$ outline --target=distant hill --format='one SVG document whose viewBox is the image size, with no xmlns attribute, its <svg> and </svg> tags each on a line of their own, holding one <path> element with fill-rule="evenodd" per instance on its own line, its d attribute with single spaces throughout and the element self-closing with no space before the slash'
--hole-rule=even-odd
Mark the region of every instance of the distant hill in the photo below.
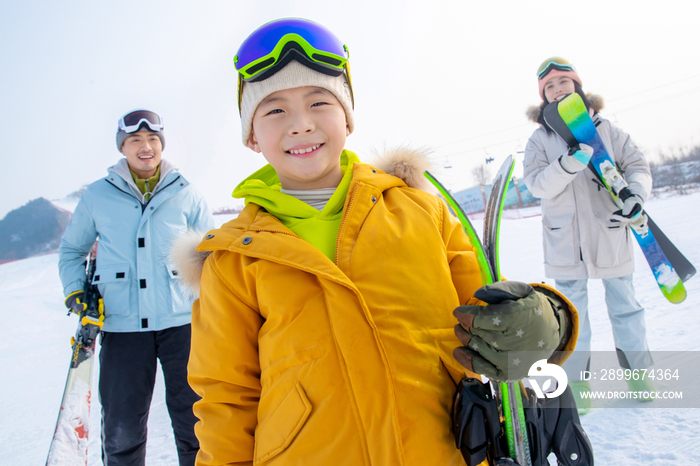
<svg viewBox="0 0 700 466">
<path fill-rule="evenodd" d="M 23 206 L 8 213 L 0 222 L 0 261 L 5 261 L 21 259 L 40 254 L 57 251 L 62 234 L 71 219 L 71 213 L 57 207 L 49 201 L 43 198 L 39 198 L 29 202 Z"/>
</svg>

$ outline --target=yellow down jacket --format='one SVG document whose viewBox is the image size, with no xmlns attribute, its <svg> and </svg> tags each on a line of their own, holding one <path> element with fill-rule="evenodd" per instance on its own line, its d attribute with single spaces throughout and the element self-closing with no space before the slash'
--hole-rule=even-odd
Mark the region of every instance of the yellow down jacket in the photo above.
<svg viewBox="0 0 700 466">
<path fill-rule="evenodd" d="M 238 218 L 208 233 L 197 249 L 211 252 L 202 270 L 200 296 L 193 308 L 189 383 L 202 398 L 193 409 L 199 420 L 195 431 L 201 444 L 197 465 L 374 465 L 387 466 L 464 465 L 461 455 L 454 445 L 450 412 L 457 381 L 466 374 L 451 354 L 460 345 L 454 334 L 453 308 L 468 301 L 481 284 L 475 256 L 463 229 L 439 197 L 408 187 L 402 180 L 365 164 L 355 164 L 338 237 L 335 264 L 257 205 L 249 203 Z"/>
</svg>

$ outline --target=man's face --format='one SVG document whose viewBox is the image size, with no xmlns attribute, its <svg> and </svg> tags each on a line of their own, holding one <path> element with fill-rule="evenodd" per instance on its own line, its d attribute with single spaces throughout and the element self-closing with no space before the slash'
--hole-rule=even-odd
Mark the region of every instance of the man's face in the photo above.
<svg viewBox="0 0 700 466">
<path fill-rule="evenodd" d="M 265 98 L 257 108 L 253 118 L 253 130 L 248 142 L 248 147 L 264 156 L 267 161 L 275 168 L 283 188 L 288 189 L 315 189 L 337 187 L 343 175 L 340 163 L 340 158 L 349 130 L 347 126 L 344 108 L 332 93 L 324 89 L 316 87 L 301 87 L 276 92 Z"/>
<path fill-rule="evenodd" d="M 142 128 L 140 131 L 130 134 L 123 143 L 121 151 L 126 158 L 130 169 L 141 179 L 146 179 L 154 175 L 156 172 L 161 160 L 162 145 L 160 139 L 156 133 Z"/>
</svg>

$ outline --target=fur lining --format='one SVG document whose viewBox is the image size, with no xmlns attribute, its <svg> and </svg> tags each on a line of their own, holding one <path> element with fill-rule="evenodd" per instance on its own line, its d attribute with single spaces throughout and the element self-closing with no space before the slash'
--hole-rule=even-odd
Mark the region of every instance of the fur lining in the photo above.
<svg viewBox="0 0 700 466">
<path fill-rule="evenodd" d="M 601 96 L 594 94 L 588 94 L 587 92 L 586 97 L 590 105 L 595 111 L 595 112 L 599 112 L 603 110 L 604 108 L 604 100 Z"/>
<path fill-rule="evenodd" d="M 193 297 L 197 298 L 199 294 L 201 273 L 205 262 L 211 251 L 199 252 L 195 250 L 202 240 L 203 234 L 193 230 L 188 230 L 185 234 L 175 239 L 172 246 L 170 258 L 175 268 L 178 272 L 183 288 L 187 289 Z"/>
<path fill-rule="evenodd" d="M 380 154 L 375 154 L 372 165 L 386 173 L 397 177 L 404 181 L 409 187 L 417 189 L 433 194 L 437 194 L 437 191 L 430 182 L 424 175 L 424 171 L 431 169 L 430 152 L 426 149 L 415 149 L 404 146 L 400 146 Z"/>
<path fill-rule="evenodd" d="M 525 113 L 529 121 L 531 121 L 535 123 L 538 123 L 538 119 L 542 111 L 541 104 L 539 105 L 533 105 L 528 107 Z"/>
<path fill-rule="evenodd" d="M 594 94 L 586 93 L 586 98 L 589 103 L 591 108 L 598 114 L 604 107 L 604 101 L 602 97 L 598 95 Z M 528 119 L 533 122 L 537 123 L 540 115 L 544 108 L 544 102 L 540 104 L 528 107 L 525 113 Z"/>
</svg>

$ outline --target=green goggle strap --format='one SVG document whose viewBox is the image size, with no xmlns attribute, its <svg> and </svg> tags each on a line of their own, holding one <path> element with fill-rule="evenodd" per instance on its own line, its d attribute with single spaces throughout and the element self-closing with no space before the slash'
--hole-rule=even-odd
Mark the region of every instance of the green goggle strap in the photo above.
<svg viewBox="0 0 700 466">
<path fill-rule="evenodd" d="M 291 33 L 282 37 L 278 42 L 274 49 L 268 54 L 246 65 L 244 69 L 237 70 L 244 80 L 252 78 L 257 74 L 273 66 L 277 61 L 283 49 L 288 43 L 293 42 L 301 46 L 304 51 L 309 58 L 319 63 L 341 69 L 343 68 L 347 60 L 347 58 L 317 49 L 310 45 L 304 38 L 297 34 Z M 338 65 L 334 65 L 322 60 L 315 59 L 314 55 L 326 56 L 339 63 Z M 274 59 L 269 65 L 259 69 L 255 66 L 270 59 Z M 256 69 L 254 74 L 250 74 L 245 71 L 252 68 Z M 235 57 L 233 62 L 237 62 L 237 57 Z"/>
<path fill-rule="evenodd" d="M 344 69 L 343 74 L 344 74 L 350 90 L 350 94 L 352 101 L 353 109 L 354 107 L 354 94 L 349 64 L 347 60 L 342 68 Z M 245 82 L 243 75 L 239 71 L 238 75 L 237 88 L 237 103 L 240 115 L 241 110 L 242 94 L 242 89 Z"/>
</svg>

